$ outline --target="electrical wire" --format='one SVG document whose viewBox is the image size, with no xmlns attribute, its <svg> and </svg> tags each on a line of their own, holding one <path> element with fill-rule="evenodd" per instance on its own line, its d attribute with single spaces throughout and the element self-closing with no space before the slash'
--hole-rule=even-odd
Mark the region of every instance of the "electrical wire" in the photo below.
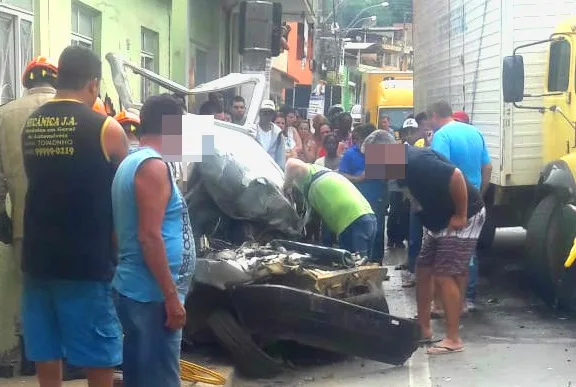
<svg viewBox="0 0 576 387">
<path fill-rule="evenodd" d="M 213 385 L 222 386 L 226 384 L 226 380 L 223 376 L 216 372 L 209 369 L 188 361 L 180 360 L 181 378 L 183 381 L 192 382 L 199 382 L 208 384 Z"/>
</svg>

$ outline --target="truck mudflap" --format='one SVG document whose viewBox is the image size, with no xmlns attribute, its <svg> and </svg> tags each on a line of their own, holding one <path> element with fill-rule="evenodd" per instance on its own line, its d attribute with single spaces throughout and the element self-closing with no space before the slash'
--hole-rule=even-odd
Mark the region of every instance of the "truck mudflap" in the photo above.
<svg viewBox="0 0 576 387">
<path fill-rule="evenodd" d="M 292 340 L 301 344 L 347 355 L 360 357 L 394 365 L 403 365 L 418 347 L 420 335 L 418 326 L 415 320 L 399 318 L 377 311 L 332 298 L 286 286 L 265 284 L 261 285 L 239 285 L 230 290 L 239 318 L 243 325 L 254 334 L 279 340 Z"/>
</svg>

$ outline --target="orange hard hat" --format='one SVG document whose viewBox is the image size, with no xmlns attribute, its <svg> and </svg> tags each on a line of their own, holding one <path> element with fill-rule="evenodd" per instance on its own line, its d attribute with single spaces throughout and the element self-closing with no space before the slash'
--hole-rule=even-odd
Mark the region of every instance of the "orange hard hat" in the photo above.
<svg viewBox="0 0 576 387">
<path fill-rule="evenodd" d="M 38 78 L 36 77 L 45 78 L 46 81 L 53 82 L 56 80 L 58 72 L 57 62 L 52 61 L 50 58 L 43 56 L 37 56 L 30 61 L 27 65 L 23 73 L 22 78 L 22 82 L 25 88 L 32 88 L 32 82 Z"/>
<path fill-rule="evenodd" d="M 137 114 L 127 111 L 123 110 L 114 117 L 118 123 L 122 124 L 120 125 L 127 124 L 131 124 L 139 126 L 140 124 L 140 118 Z"/>
<path fill-rule="evenodd" d="M 101 98 L 97 97 L 97 98 L 92 108 L 92 110 L 103 115 L 107 116 L 108 114 L 105 106 L 104 103 Z"/>
<path fill-rule="evenodd" d="M 138 115 L 134 113 L 123 110 L 114 117 L 118 123 L 122 126 L 126 133 L 129 134 L 137 135 L 137 132 L 140 125 L 140 119 Z"/>
</svg>

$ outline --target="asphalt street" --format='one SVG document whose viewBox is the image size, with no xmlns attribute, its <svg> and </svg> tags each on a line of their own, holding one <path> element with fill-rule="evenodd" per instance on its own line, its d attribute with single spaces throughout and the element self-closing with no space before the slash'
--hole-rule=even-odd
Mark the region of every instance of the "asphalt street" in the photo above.
<svg viewBox="0 0 576 387">
<path fill-rule="evenodd" d="M 431 357 L 422 349 L 418 350 L 404 366 L 394 367 L 384 364 L 360 359 L 351 359 L 327 365 L 295 369 L 271 380 L 258 381 L 236 378 L 235 387 L 309 386 L 314 387 L 408 387 L 543 387 L 576 387 L 576 317 L 556 314 L 544 305 L 530 292 L 529 285 L 521 282 L 516 263 L 522 259 L 522 246 L 525 234 L 522 229 L 504 229 L 498 231 L 494 248 L 479 261 L 487 275 L 481 278 L 479 286 L 479 310 L 461 319 L 461 330 L 466 350 L 460 353 Z M 405 259 L 406 250 L 392 250 L 387 252 L 386 264 L 390 267 L 391 280 L 385 284 L 391 313 L 400 317 L 414 317 L 416 308 L 414 289 L 402 289 L 400 285 L 400 272 L 394 270 L 394 266 Z M 443 334 L 442 321 L 434 321 L 435 334 Z"/>
</svg>

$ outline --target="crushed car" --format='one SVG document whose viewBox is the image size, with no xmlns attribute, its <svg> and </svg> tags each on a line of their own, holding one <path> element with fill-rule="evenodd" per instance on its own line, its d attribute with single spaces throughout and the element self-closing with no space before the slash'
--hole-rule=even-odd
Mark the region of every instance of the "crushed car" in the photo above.
<svg viewBox="0 0 576 387">
<path fill-rule="evenodd" d="M 195 235 L 198 254 L 194 279 L 185 304 L 188 314 L 184 335 L 185 340 L 195 343 L 216 341 L 227 350 L 240 373 L 250 377 L 271 377 L 283 371 L 286 365 L 278 344 L 289 343 L 350 356 L 357 356 L 396 365 L 403 364 L 418 347 L 419 329 L 415 321 L 390 315 L 383 287 L 387 272 L 385 267 L 368 264 L 365 259 L 344 250 L 319 246 L 300 242 L 309 211 L 304 204 L 294 204 L 282 194 L 284 173 L 254 139 L 254 124 L 257 118 L 257 109 L 264 96 L 264 76 L 256 74 L 231 74 L 193 89 L 189 89 L 126 61 L 119 55 L 107 54 L 123 108 L 136 108 L 140 105 L 132 100 L 125 71 L 129 69 L 171 91 L 190 96 L 242 87 L 248 83 L 254 83 L 245 126 L 214 120 L 210 130 L 214 139 L 213 153 L 190 165 L 186 195 Z"/>
</svg>

